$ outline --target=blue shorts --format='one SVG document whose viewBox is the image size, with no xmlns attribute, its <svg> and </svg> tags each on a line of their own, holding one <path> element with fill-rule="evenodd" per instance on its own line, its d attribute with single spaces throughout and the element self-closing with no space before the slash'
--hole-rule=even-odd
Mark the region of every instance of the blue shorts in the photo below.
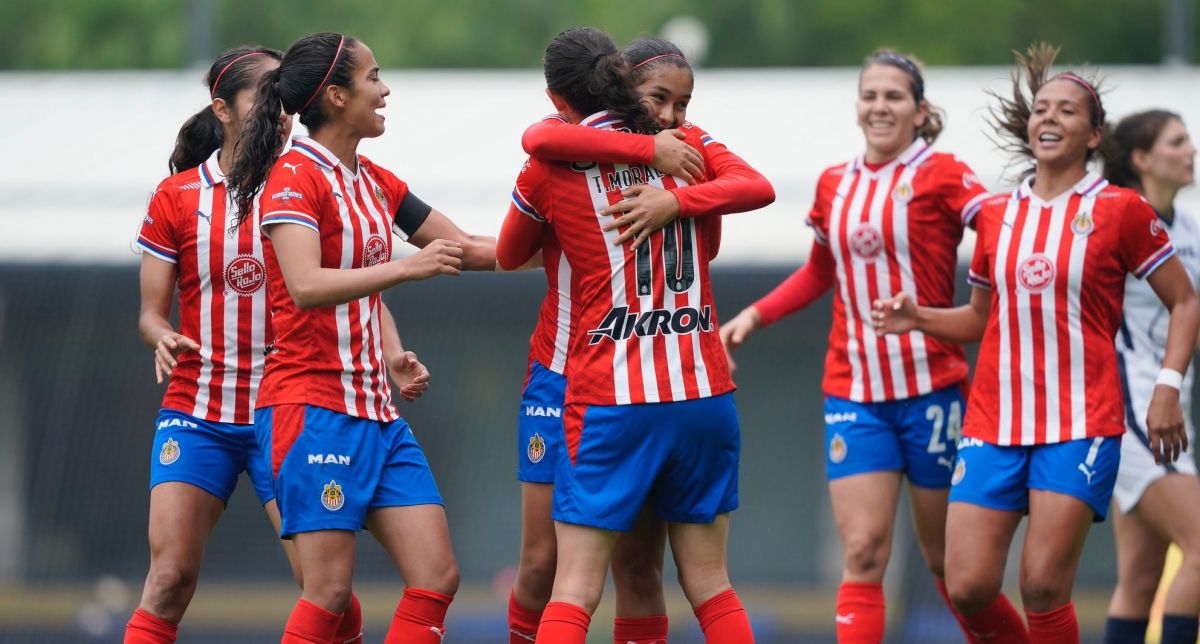
<svg viewBox="0 0 1200 644">
<path fill-rule="evenodd" d="M 562 414 L 565 396 L 566 378 L 535 361 L 531 361 L 519 411 L 517 441 L 517 480 L 533 483 L 554 483 L 557 456 L 563 439 Z"/>
<path fill-rule="evenodd" d="M 258 441 L 269 461 L 282 520 L 281 537 L 288 537 L 297 533 L 324 530 L 362 530 L 370 508 L 443 503 L 428 464 L 408 425 L 403 419 L 387 422 L 359 418 L 313 406 L 292 404 L 257 409 L 255 416 Z"/>
<path fill-rule="evenodd" d="M 246 470 L 261 504 L 265 504 L 275 498 L 270 472 L 256 442 L 254 425 L 216 422 L 207 421 L 177 410 L 162 408 L 156 421 L 156 429 L 150 462 L 150 489 L 164 482 L 182 482 L 194 485 L 217 497 L 226 505 L 234 490 L 240 473 Z"/>
<path fill-rule="evenodd" d="M 630 531 L 648 499 L 657 516 L 666 521 L 680 523 L 709 523 L 738 507 L 738 463 L 740 451 L 740 429 L 733 395 L 729 394 L 687 401 L 608 406 L 568 404 L 564 416 L 565 450 L 561 450 L 557 465 L 552 517 L 558 521 L 617 531 Z"/>
<path fill-rule="evenodd" d="M 913 485 L 928 488 L 945 488 L 950 486 L 951 473 L 965 410 L 965 400 L 959 384 L 923 395 L 900 400 L 874 403 L 860 403 L 830 396 L 826 397 L 824 409 L 826 427 L 825 438 L 827 479 L 831 481 L 856 474 L 890 471 L 902 471 Z"/>
<path fill-rule="evenodd" d="M 949 502 L 964 502 L 1001 511 L 1028 511 L 1028 490 L 1033 489 L 1051 491 L 1071 496 L 1084 502 L 1094 511 L 1096 523 L 1103 521 L 1106 517 L 1116 481 L 1120 457 L 1121 437 L 1102 437 L 1072 440 L 1052 444 L 1029 446 L 997 446 L 978 439 L 964 437 L 960 441 Z"/>
</svg>

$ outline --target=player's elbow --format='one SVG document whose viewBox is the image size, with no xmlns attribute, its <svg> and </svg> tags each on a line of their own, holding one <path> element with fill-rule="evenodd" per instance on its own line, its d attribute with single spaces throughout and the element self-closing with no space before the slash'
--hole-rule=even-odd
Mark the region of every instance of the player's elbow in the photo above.
<svg viewBox="0 0 1200 644">
<path fill-rule="evenodd" d="M 760 175 L 757 181 L 753 182 L 755 203 L 754 209 L 757 209 L 765 207 L 773 203 L 776 199 L 776 193 L 771 183 L 764 177 Z"/>
<path fill-rule="evenodd" d="M 322 306 L 325 304 L 321 299 L 317 289 L 310 279 L 298 279 L 289 281 L 285 280 L 289 294 L 297 308 L 301 310 L 308 310 Z"/>
<path fill-rule="evenodd" d="M 533 157 L 541 157 L 545 156 L 547 144 L 544 137 L 537 136 L 534 131 L 538 124 L 536 124 L 526 129 L 522 135 L 521 140 L 521 144 L 525 153 Z"/>
<path fill-rule="evenodd" d="M 508 248 L 502 245 L 498 245 L 494 247 L 495 249 L 495 265 L 499 266 L 502 271 L 513 271 L 519 269 L 528 259 L 528 257 L 522 257 L 523 253 L 518 252 L 514 249 Z"/>
<path fill-rule="evenodd" d="M 464 244 L 464 254 L 463 261 L 465 270 L 480 271 L 489 271 L 494 270 L 498 262 L 497 241 L 494 237 L 470 235 Z"/>
</svg>

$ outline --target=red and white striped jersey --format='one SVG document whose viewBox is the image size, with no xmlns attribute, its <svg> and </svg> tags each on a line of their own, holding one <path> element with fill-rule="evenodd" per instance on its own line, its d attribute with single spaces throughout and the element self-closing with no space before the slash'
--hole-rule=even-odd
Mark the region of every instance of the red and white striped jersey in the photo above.
<svg viewBox="0 0 1200 644">
<path fill-rule="evenodd" d="M 371 266 L 391 260 L 393 215 L 409 190 L 404 182 L 360 155 L 357 174 L 341 164 L 333 154 L 311 138 L 295 137 L 291 149 L 274 164 L 261 197 L 261 218 L 274 339 L 268 355 L 258 406 L 305 403 L 357 417 L 388 421 L 399 418 L 392 404 L 381 345 L 381 298 L 378 292 L 346 304 L 302 310 L 291 300 L 269 238 L 271 227 L 286 224 L 306 226 L 320 234 L 321 267 L 347 269 Z"/>
<path fill-rule="evenodd" d="M 621 200 L 621 189 L 644 183 L 667 189 L 685 184 L 682 179 L 667 176 L 648 166 L 589 162 L 546 162 L 530 158 L 517 179 L 513 208 L 551 225 L 571 269 L 575 332 L 569 332 L 567 401 L 603 405 L 685 400 L 722 394 L 734 389 L 719 336 L 708 271 L 709 238 L 718 233 L 720 217 L 711 216 L 680 219 L 655 234 L 635 252 L 612 243 L 619 232 L 603 232 L 601 226 L 613 219 L 597 212 Z M 611 129 L 621 125 L 602 111 L 585 119 L 581 125 Z"/>
<path fill-rule="evenodd" d="M 236 220 L 236 207 L 228 197 L 218 161 L 219 150 L 200 166 L 171 176 L 157 186 L 136 242 L 146 253 L 176 265 L 179 294 L 179 333 L 200 343 L 200 350 L 182 352 L 170 381 L 161 406 L 214 422 L 250 424 L 263 371 L 263 353 L 267 334 L 264 257 L 255 214 L 234 233 L 229 233 Z"/>
<path fill-rule="evenodd" d="M 1114 338 L 1120 323 L 1127 273 L 1144 278 L 1175 254 L 1160 219 L 1137 193 L 1110 185 L 1096 173 L 1088 173 L 1074 188 L 1047 202 L 1032 194 L 1030 177 L 1012 195 L 987 199 L 978 217 L 978 237 L 970 275 L 971 284 L 992 290 L 990 313 L 981 346 L 963 434 L 999 445 L 1035 445 L 1102 436 L 1121 436 L 1125 430 Z"/>
<path fill-rule="evenodd" d="M 952 155 L 936 152 L 920 138 L 896 159 L 874 170 L 861 158 L 826 170 L 819 180 L 816 197 L 808 219 L 818 243 L 828 245 L 836 263 L 836 285 L 823 386 L 826 394 L 859 402 L 882 402 L 919 396 L 966 380 L 969 369 L 962 348 L 916 332 L 900 335 L 876 335 L 871 320 L 872 301 L 906 290 L 923 306 L 946 307 L 953 303 L 956 258 L 964 227 L 970 225 L 987 193 L 971 169 Z"/>
</svg>

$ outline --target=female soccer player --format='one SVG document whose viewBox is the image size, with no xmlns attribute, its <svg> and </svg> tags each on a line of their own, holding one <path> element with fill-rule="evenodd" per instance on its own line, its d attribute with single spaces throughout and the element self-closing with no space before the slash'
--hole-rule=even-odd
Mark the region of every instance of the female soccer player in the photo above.
<svg viewBox="0 0 1200 644">
<path fill-rule="evenodd" d="M 1153 395 L 1168 332 L 1168 314 L 1151 288 L 1143 282 L 1127 278 L 1121 326 L 1116 341 L 1118 367 L 1124 391 L 1126 429 L 1114 493 L 1113 527 L 1117 543 L 1118 581 L 1108 611 L 1105 641 L 1114 644 L 1144 641 L 1151 604 L 1161 576 L 1168 543 L 1175 542 L 1183 548 L 1183 563 L 1167 594 L 1162 625 L 1163 643 L 1196 642 L 1200 609 L 1200 519 L 1193 510 L 1200 505 L 1200 487 L 1192 451 L 1186 449 L 1175 464 L 1155 464 L 1144 422 Z M 1193 216 L 1175 210 L 1174 199 L 1179 190 L 1193 183 L 1195 148 L 1179 116 L 1160 109 L 1127 116 L 1103 138 L 1104 176 L 1111 184 L 1139 191 L 1145 197 L 1163 223 L 1194 287 L 1200 278 L 1200 224 Z M 1189 371 L 1178 390 L 1189 445 L 1195 434 L 1190 419 L 1192 375 Z"/>
<path fill-rule="evenodd" d="M 571 370 L 564 413 L 565 448 L 556 465 L 553 508 L 559 557 L 551 600 L 543 614 L 536 642 L 583 643 L 619 533 L 632 529 L 647 500 L 658 517 L 667 521 L 682 585 L 710 642 L 750 642 L 753 638 L 746 615 L 729 584 L 724 556 L 729 512 L 736 508 L 737 457 L 740 443 L 729 377 L 717 335 L 707 268 L 713 217 L 678 220 L 634 249 L 613 242 L 620 232 L 603 228 L 612 218 L 598 212 L 620 200 L 622 190 L 640 182 L 673 188 L 677 181 L 650 168 L 591 162 L 550 163 L 531 158 L 523 168 L 500 241 L 499 254 L 504 257 L 509 243 L 525 249 L 532 243 L 520 234 L 529 229 L 509 224 L 527 216 L 550 224 L 572 269 L 572 304 L 579 307 L 567 354 Z M 640 103 L 621 56 L 606 33 L 578 27 L 559 34 L 547 47 L 544 64 L 549 94 L 557 109 L 572 123 L 647 132 L 657 128 Z"/>
<path fill-rule="evenodd" d="M 987 194 L 973 172 L 953 155 L 934 152 L 931 146 L 943 128 L 943 113 L 928 102 L 921 68 L 911 57 L 881 48 L 868 57 L 859 78 L 857 118 L 866 142 L 865 154 L 823 172 L 808 222 L 815 234 L 809 262 L 772 291 L 722 326 L 721 335 L 731 354 L 753 332 L 811 304 L 833 286 L 837 286 L 824 376 L 827 473 L 835 520 L 843 546 L 843 572 L 836 605 L 837 636 L 841 642 L 880 642 L 884 636 L 885 610 L 882 581 L 889 558 L 902 477 L 907 476 L 915 531 L 924 557 L 943 598 L 946 505 L 956 442 L 961 426 L 968 369 L 962 349 L 919 332 L 888 338 L 876 334 L 870 322 L 871 301 L 907 290 L 928 306 L 949 306 L 953 301 L 956 248 Z"/>
<path fill-rule="evenodd" d="M 678 47 L 667 41 L 650 37 L 633 42 L 622 52 L 642 101 L 663 129 L 655 136 L 571 125 L 556 114 L 530 127 L 521 138 L 525 150 L 538 159 L 562 161 L 585 158 L 602 162 L 638 164 L 707 183 L 667 190 L 642 183 L 623 190 L 625 200 L 600 212 L 618 217 L 607 227 L 621 230 L 616 243 L 632 240 L 635 247 L 675 218 L 751 210 L 771 204 L 775 192 L 764 177 L 702 130 L 685 120 L 694 80 L 691 67 Z M 532 637 L 551 593 L 556 563 L 555 533 L 551 515 L 555 457 L 561 448 L 562 418 L 529 412 L 541 409 L 562 410 L 566 384 L 563 374 L 570 329 L 570 292 L 558 287 L 569 284 L 570 269 L 550 228 L 525 216 L 513 221 L 541 232 L 527 236 L 540 242 L 549 289 L 532 339 L 529 373 L 522 398 L 518 437 L 518 477 L 522 482 L 522 555 L 509 606 L 510 644 L 517 644 Z M 662 565 L 667 525 L 646 511 L 631 532 L 618 540 L 612 563 L 617 599 L 614 641 L 623 644 L 639 644 L 666 641 L 669 629 L 662 589 Z M 498 257 L 503 268 L 519 266 L 527 258 L 522 254 L 512 257 Z M 719 236 L 713 234 L 710 255 L 715 255 Z"/>
<path fill-rule="evenodd" d="M 458 585 L 458 569 L 451 547 L 442 502 L 427 463 L 407 424 L 395 412 L 381 359 L 380 290 L 401 282 L 460 272 L 461 268 L 495 267 L 494 249 L 483 239 L 430 241 L 421 252 L 407 259 L 391 261 L 391 228 L 411 226 L 418 237 L 431 221 L 446 229 L 445 218 L 413 196 L 403 181 L 355 152 L 361 139 L 382 135 L 385 117 L 378 113 L 389 93 L 370 49 L 360 41 L 333 32 L 304 36 L 291 47 L 279 67 L 262 78 L 258 101 L 237 141 L 238 158 L 229 177 L 241 211 L 261 189 L 261 225 L 275 341 L 267 361 L 256 412 L 259 443 L 270 458 L 282 521 L 281 536 L 293 538 L 305 577 L 304 591 L 288 622 L 282 642 L 329 642 L 350 599 L 356 531 L 368 526 L 398 566 L 407 586 L 389 630 L 386 642 L 441 642 L 445 614 Z M 276 161 L 270 151 L 282 134 L 278 113 L 297 114 L 312 136 L 295 138 L 292 149 Z"/>
<path fill-rule="evenodd" d="M 1178 392 L 1195 344 L 1200 315 L 1193 284 L 1170 244 L 1162 222 L 1137 193 L 1112 185 L 1086 167 L 1103 138 L 1104 110 L 1096 84 L 1073 73 L 1048 74 L 1058 50 L 1041 44 L 1018 58 L 1011 98 L 1002 98 L 993 112 L 999 134 L 1037 165 L 1013 194 L 986 200 L 977 219 L 978 238 L 969 278 L 974 287 L 969 305 L 953 308 L 918 306 L 907 292 L 875 303 L 876 327 L 882 332 L 922 331 L 945 341 L 961 343 L 983 340 L 953 480 L 947 523 L 946 581 L 950 596 L 974 633 L 993 633 L 997 641 L 1077 642 L 1080 634 L 1070 595 L 1081 550 L 1091 522 L 1105 518 L 1116 477 L 1124 424 L 1114 340 L 1120 320 L 1126 274 L 1147 280 L 1170 314 L 1162 362 L 1145 419 L 1151 450 L 1157 463 L 1173 463 L 1187 445 Z M 1018 621 L 993 619 L 1009 546 L 1020 519 L 1028 512 L 1029 523 L 1022 555 L 1020 588 L 1030 628 Z"/>
</svg>

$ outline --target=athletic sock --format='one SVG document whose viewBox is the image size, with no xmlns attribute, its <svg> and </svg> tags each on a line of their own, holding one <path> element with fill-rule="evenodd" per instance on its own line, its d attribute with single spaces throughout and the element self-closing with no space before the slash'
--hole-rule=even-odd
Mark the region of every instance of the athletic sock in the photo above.
<svg viewBox="0 0 1200 644">
<path fill-rule="evenodd" d="M 445 636 L 444 620 L 449 606 L 453 600 L 452 596 L 428 590 L 410 588 L 405 590 L 401 600 L 398 605 L 385 640 L 385 644 L 440 644 Z"/>
<path fill-rule="evenodd" d="M 536 644 L 585 644 L 591 617 L 589 613 L 581 607 L 563 602 L 549 602 L 544 610 L 535 640 Z"/>
<path fill-rule="evenodd" d="M 614 624 L 613 644 L 666 644 L 669 630 L 668 617 L 664 615 L 651 616 L 634 618 L 622 617 L 616 617 Z"/>
<path fill-rule="evenodd" d="M 886 615 L 882 583 L 843 582 L 839 588 L 836 605 L 836 631 L 839 644 L 877 644 L 883 641 Z"/>
<path fill-rule="evenodd" d="M 178 625 L 158 617 L 138 607 L 134 612 L 126 627 L 124 639 L 124 644 L 173 644 L 176 640 Z"/>
<path fill-rule="evenodd" d="M 341 615 L 329 611 L 303 599 L 299 599 L 296 604 L 287 622 L 281 644 L 328 644 L 332 641 L 341 620 Z"/>
<path fill-rule="evenodd" d="M 1148 618 L 1138 619 L 1128 619 L 1109 616 L 1106 620 L 1103 644 L 1144 644 L 1149 622 Z"/>
<path fill-rule="evenodd" d="M 999 593 L 986 608 L 972 615 L 964 615 L 963 618 L 969 631 L 969 642 L 987 642 L 991 644 L 1025 644 L 1030 642 L 1030 636 L 1021 617 L 1004 593 Z"/>
<path fill-rule="evenodd" d="M 1196 644 L 1200 623 L 1195 615 L 1163 614 L 1161 644 L 1177 644 L 1185 642 L 1189 644 Z"/>
<path fill-rule="evenodd" d="M 754 638 L 748 617 L 735 591 L 731 588 L 706 601 L 694 610 L 705 637 L 706 644 L 753 644 Z"/>
<path fill-rule="evenodd" d="M 514 593 L 510 593 L 508 609 L 509 644 L 527 644 L 535 641 L 539 623 L 542 616 L 542 611 L 532 611 L 520 605 L 516 598 Z"/>
<path fill-rule="evenodd" d="M 1026 616 L 1029 623 L 1029 638 L 1031 642 L 1038 644 L 1077 644 L 1080 640 L 1079 627 L 1072 601 L 1054 610 L 1039 613 L 1026 611 Z"/>
<path fill-rule="evenodd" d="M 349 606 L 342 615 L 336 632 L 333 639 L 333 644 L 356 644 L 362 641 L 362 622 L 361 605 L 356 595 L 352 593 Z"/>
<path fill-rule="evenodd" d="M 939 594 L 954 618 L 959 625 L 968 643 L 969 644 L 977 644 L 980 640 L 973 635 L 964 616 L 960 614 L 951 601 L 946 588 L 944 579 L 935 575 L 935 584 Z"/>
</svg>

